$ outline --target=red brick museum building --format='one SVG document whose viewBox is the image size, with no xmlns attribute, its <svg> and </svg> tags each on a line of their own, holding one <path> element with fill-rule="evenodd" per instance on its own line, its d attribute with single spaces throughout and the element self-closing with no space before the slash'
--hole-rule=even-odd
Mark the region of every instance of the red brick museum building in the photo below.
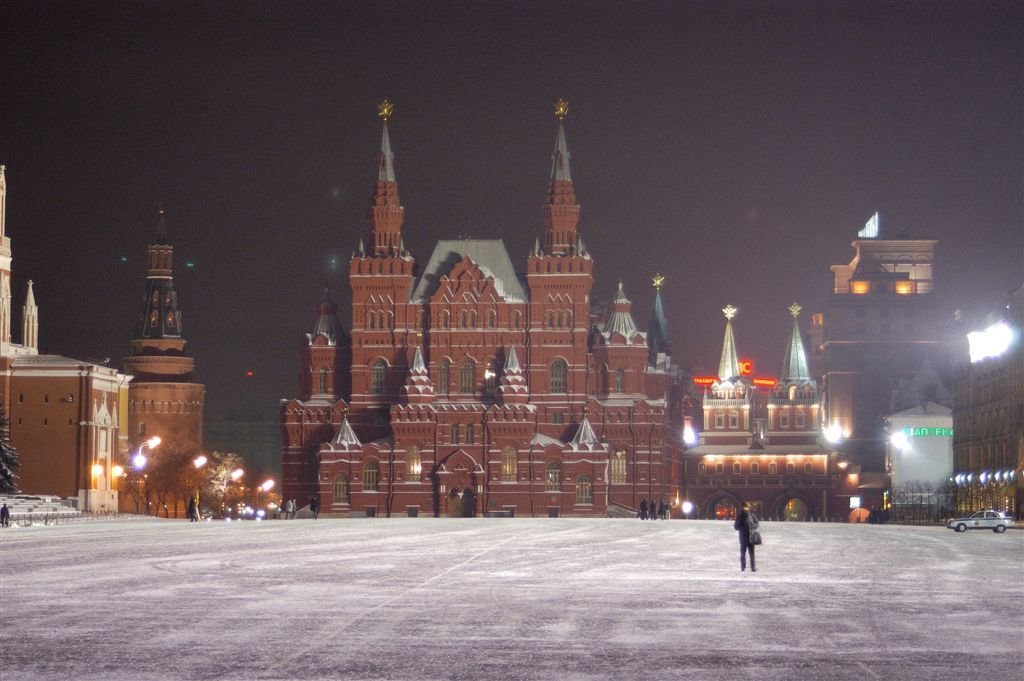
<svg viewBox="0 0 1024 681">
<path fill-rule="evenodd" d="M 382 104 L 383 130 L 378 175 L 370 212 L 369 243 L 360 242 L 348 268 L 352 302 L 350 332 L 345 333 L 327 289 L 323 293 L 314 327 L 302 343 L 300 396 L 281 403 L 283 498 L 296 498 L 303 507 L 318 494 L 324 514 L 343 516 L 374 515 L 470 516 L 501 512 L 524 516 L 594 516 L 637 507 L 641 499 L 675 499 L 679 488 L 663 445 L 670 378 L 666 356 L 648 348 L 648 334 L 639 330 L 621 283 L 609 308 L 598 316 L 590 306 L 595 264 L 578 230 L 579 215 L 562 121 L 567 107 L 555 105 L 559 121 L 541 233 L 522 268 L 517 269 L 500 239 L 441 240 L 423 265 L 406 249 L 402 237 L 404 210 L 400 202 L 387 125 L 391 105 Z"/>
</svg>

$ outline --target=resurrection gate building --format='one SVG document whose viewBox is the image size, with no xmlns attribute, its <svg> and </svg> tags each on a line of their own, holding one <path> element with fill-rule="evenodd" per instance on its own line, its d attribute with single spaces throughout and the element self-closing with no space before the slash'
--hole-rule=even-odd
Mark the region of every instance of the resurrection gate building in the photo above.
<svg viewBox="0 0 1024 681">
<path fill-rule="evenodd" d="M 361 241 L 349 264 L 352 299 L 351 336 L 342 331 L 327 289 L 319 306 L 317 323 L 301 348 L 300 397 L 281 403 L 283 498 L 298 498 L 301 506 L 318 494 L 324 513 L 339 515 L 389 514 L 465 516 L 494 512 L 534 515 L 604 515 L 617 506 L 635 510 L 642 498 L 673 498 L 677 493 L 663 447 L 667 393 L 671 384 L 664 355 L 649 366 L 648 335 L 639 331 L 621 284 L 606 316 L 592 320 L 591 298 L 594 262 L 577 229 L 580 207 L 576 201 L 563 125 L 567 104 L 555 105 L 559 120 L 547 201 L 543 208 L 544 233 L 528 255 L 525 274 L 516 271 L 501 240 L 465 239 L 439 241 L 422 271 L 402 240 L 404 209 L 400 204 L 387 125 L 392 106 L 386 102 L 379 107 L 383 125 L 379 170 L 371 212 L 369 248 Z"/>
</svg>

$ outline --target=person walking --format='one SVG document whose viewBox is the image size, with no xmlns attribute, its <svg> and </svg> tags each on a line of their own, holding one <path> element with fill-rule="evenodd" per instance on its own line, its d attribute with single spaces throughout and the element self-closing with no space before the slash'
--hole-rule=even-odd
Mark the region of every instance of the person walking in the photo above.
<svg viewBox="0 0 1024 681">
<path fill-rule="evenodd" d="M 315 521 L 318 517 L 318 515 L 320 504 L 318 496 L 314 495 L 310 501 L 309 507 Z"/>
<path fill-rule="evenodd" d="M 10 527 L 10 511 L 5 502 L 0 509 L 0 526 L 5 527 Z"/>
<path fill-rule="evenodd" d="M 294 509 L 294 501 L 290 499 L 285 501 L 285 519 L 290 519 L 293 517 Z"/>
<path fill-rule="evenodd" d="M 749 504 L 745 502 L 741 506 L 741 511 L 737 516 L 734 522 L 734 529 L 739 532 L 740 554 L 740 559 L 741 571 L 745 571 L 746 567 L 746 555 L 749 550 L 751 572 L 756 571 L 755 556 L 755 550 L 754 546 L 751 542 L 751 530 L 756 529 L 759 523 L 755 515 L 750 511 Z"/>
<path fill-rule="evenodd" d="M 187 512 L 190 522 L 198 522 L 198 509 L 196 501 L 194 497 L 189 500 L 190 501 Z"/>
<path fill-rule="evenodd" d="M 639 509 L 639 517 L 642 521 L 647 519 L 648 505 L 646 498 L 642 498 L 640 502 Z"/>
</svg>

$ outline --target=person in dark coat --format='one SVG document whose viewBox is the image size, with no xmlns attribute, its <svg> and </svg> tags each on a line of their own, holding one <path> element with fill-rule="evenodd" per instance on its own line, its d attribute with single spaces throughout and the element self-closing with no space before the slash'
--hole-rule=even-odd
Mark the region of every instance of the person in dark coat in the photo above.
<svg viewBox="0 0 1024 681">
<path fill-rule="evenodd" d="M 318 496 L 313 496 L 310 501 L 309 509 L 313 515 L 315 521 L 318 517 L 318 515 L 320 504 Z"/>
<path fill-rule="evenodd" d="M 659 499 L 658 506 L 658 518 L 664 520 L 666 516 L 666 509 L 667 511 L 666 505 L 664 499 Z"/>
<path fill-rule="evenodd" d="M 0 526 L 4 527 L 8 527 L 10 524 L 10 511 L 5 502 L 0 509 Z"/>
<path fill-rule="evenodd" d="M 643 520 L 647 519 L 648 505 L 646 498 L 642 498 L 639 507 L 639 519 Z"/>
<path fill-rule="evenodd" d="M 190 522 L 198 522 L 198 509 L 195 498 L 191 498 L 187 511 Z"/>
<path fill-rule="evenodd" d="M 750 510 L 748 503 L 744 502 L 741 507 L 741 511 L 737 516 L 734 522 L 734 529 L 739 532 L 740 554 L 740 559 L 741 571 L 745 571 L 746 567 L 746 555 L 749 550 L 751 572 L 756 571 L 755 556 L 754 546 L 750 540 L 750 533 L 752 525 L 757 522 L 756 518 Z"/>
</svg>

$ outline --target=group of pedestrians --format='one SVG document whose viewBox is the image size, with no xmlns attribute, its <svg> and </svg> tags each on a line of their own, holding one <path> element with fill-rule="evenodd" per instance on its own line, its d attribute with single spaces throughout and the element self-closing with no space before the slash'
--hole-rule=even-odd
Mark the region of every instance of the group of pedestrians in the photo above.
<svg viewBox="0 0 1024 681">
<path fill-rule="evenodd" d="M 667 520 L 670 509 L 670 506 L 662 499 L 649 501 L 645 498 L 642 498 L 639 505 L 638 517 L 642 520 L 658 520 L 656 519 Z"/>
<path fill-rule="evenodd" d="M 282 519 L 296 519 L 299 508 L 297 500 L 293 498 L 283 502 L 281 509 L 281 515 Z M 314 495 L 310 500 L 308 509 L 312 514 L 314 520 L 318 518 L 320 507 L 320 501 L 318 496 Z"/>
</svg>

